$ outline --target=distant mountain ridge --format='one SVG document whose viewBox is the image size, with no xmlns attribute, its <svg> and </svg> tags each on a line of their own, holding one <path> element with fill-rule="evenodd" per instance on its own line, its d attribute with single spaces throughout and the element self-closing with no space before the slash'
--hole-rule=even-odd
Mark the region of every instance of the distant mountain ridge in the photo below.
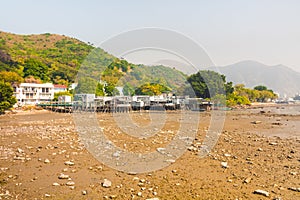
<svg viewBox="0 0 300 200">
<path fill-rule="evenodd" d="M 208 69 L 213 70 L 220 72 L 225 75 L 227 79 L 227 81 L 231 81 L 235 84 L 241 83 L 248 87 L 252 88 L 258 85 L 264 85 L 271 89 L 275 92 L 279 93 L 281 97 L 282 96 L 287 95 L 288 97 L 292 97 L 296 94 L 300 92 L 300 73 L 295 71 L 290 68 L 286 66 L 282 65 L 269 66 L 255 61 L 248 60 L 242 61 L 231 65 L 220 67 L 212 67 Z"/>
</svg>

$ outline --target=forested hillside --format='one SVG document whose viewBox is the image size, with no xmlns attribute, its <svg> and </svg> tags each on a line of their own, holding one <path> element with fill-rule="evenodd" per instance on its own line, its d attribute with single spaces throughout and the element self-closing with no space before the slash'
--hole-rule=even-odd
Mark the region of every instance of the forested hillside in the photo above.
<svg viewBox="0 0 300 200">
<path fill-rule="evenodd" d="M 0 32 L 0 71 L 5 71 L 14 72 L 14 76 L 20 76 L 16 79 L 28 82 L 52 82 L 56 84 L 62 84 L 69 85 L 75 81 L 79 69 L 82 67 L 84 72 L 89 76 L 105 81 L 114 86 L 126 86 L 134 87 L 147 82 L 161 83 L 173 89 L 175 89 L 183 85 L 187 77 L 183 73 L 165 66 L 152 66 L 136 65 L 115 57 L 106 52 L 102 49 L 94 47 L 90 44 L 85 43 L 76 39 L 61 35 L 51 34 L 48 33 L 36 35 L 18 35 L 4 32 Z"/>
</svg>

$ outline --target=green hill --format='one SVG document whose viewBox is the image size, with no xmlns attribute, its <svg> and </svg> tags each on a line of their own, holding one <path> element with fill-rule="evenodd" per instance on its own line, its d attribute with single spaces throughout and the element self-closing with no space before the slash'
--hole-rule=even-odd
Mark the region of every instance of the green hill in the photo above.
<svg viewBox="0 0 300 200">
<path fill-rule="evenodd" d="M 99 48 L 94 47 L 77 39 L 61 35 L 47 33 L 36 35 L 20 35 L 3 32 L 0 32 L 0 71 L 9 71 L 16 72 L 19 76 L 27 81 L 37 80 L 41 82 L 52 82 L 58 84 L 64 84 L 69 85 L 76 81 L 76 76 L 79 70 L 88 76 L 92 76 L 95 79 L 103 80 L 116 86 L 120 86 L 129 85 L 133 87 L 137 87 L 142 84 L 147 82 L 151 82 L 163 84 L 175 90 L 184 84 L 186 79 L 186 75 L 174 69 L 163 66 L 148 66 L 129 63 L 125 60 L 119 59 Z"/>
</svg>

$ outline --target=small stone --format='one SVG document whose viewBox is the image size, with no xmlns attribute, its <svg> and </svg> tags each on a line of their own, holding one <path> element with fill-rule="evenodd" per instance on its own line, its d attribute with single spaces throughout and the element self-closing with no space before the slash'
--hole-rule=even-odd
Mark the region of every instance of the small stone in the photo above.
<svg viewBox="0 0 300 200">
<path fill-rule="evenodd" d="M 225 153 L 224 156 L 226 157 L 230 157 L 231 155 L 232 154 Z"/>
<path fill-rule="evenodd" d="M 295 191 L 296 192 L 300 192 L 300 188 L 293 187 L 289 187 L 288 190 Z"/>
<path fill-rule="evenodd" d="M 252 178 L 250 177 L 246 178 L 244 181 L 244 183 L 248 183 L 246 184 L 250 183 L 250 182 Z"/>
<path fill-rule="evenodd" d="M 140 180 L 141 183 L 145 183 L 146 180 L 144 179 L 140 179 Z"/>
<path fill-rule="evenodd" d="M 290 175 L 297 175 L 297 172 L 290 172 Z"/>
<path fill-rule="evenodd" d="M 107 188 L 111 187 L 112 184 L 110 180 L 106 179 L 104 179 L 104 182 L 102 184 L 103 187 Z"/>
<path fill-rule="evenodd" d="M 50 163 L 50 160 L 49 159 L 45 159 L 44 162 L 46 164 Z"/>
<path fill-rule="evenodd" d="M 45 197 L 51 197 L 51 195 L 49 194 L 45 194 Z"/>
<path fill-rule="evenodd" d="M 254 124 L 261 124 L 263 122 L 261 121 L 254 121 L 250 123 Z"/>
<path fill-rule="evenodd" d="M 252 193 L 262 195 L 268 197 L 269 196 L 269 192 L 262 190 L 258 189 L 256 190 Z"/>
<path fill-rule="evenodd" d="M 20 149 L 22 148 L 17 148 L 17 152 L 20 153 L 24 153 L 24 150 Z"/>
<path fill-rule="evenodd" d="M 158 193 L 154 191 L 153 194 L 155 197 Z"/>
<path fill-rule="evenodd" d="M 57 177 L 60 179 L 68 179 L 69 177 L 69 175 L 66 175 L 62 173 Z"/>
<path fill-rule="evenodd" d="M 269 145 L 275 146 L 279 144 L 275 142 L 271 142 L 270 141 Z"/>
<path fill-rule="evenodd" d="M 69 186 L 70 189 L 73 190 L 75 189 L 75 186 Z"/>
<path fill-rule="evenodd" d="M 55 182 L 55 183 L 52 184 L 52 186 L 60 186 L 60 184 Z"/>
<path fill-rule="evenodd" d="M 67 161 L 65 162 L 64 163 L 64 164 L 69 166 L 73 166 L 75 163 L 71 161 Z"/>
<path fill-rule="evenodd" d="M 137 196 L 141 197 L 142 196 L 142 192 L 138 192 L 137 195 Z"/>
<path fill-rule="evenodd" d="M 68 186 L 74 186 L 75 184 L 76 183 L 72 181 L 69 181 L 65 184 Z"/>
<path fill-rule="evenodd" d="M 228 168 L 228 163 L 226 162 L 221 162 L 221 166 L 224 168 Z"/>
<path fill-rule="evenodd" d="M 82 193 L 82 195 L 87 195 L 87 191 L 85 190 L 83 190 Z"/>
<path fill-rule="evenodd" d="M 256 149 L 259 151 L 263 151 L 263 149 L 261 148 Z"/>
</svg>

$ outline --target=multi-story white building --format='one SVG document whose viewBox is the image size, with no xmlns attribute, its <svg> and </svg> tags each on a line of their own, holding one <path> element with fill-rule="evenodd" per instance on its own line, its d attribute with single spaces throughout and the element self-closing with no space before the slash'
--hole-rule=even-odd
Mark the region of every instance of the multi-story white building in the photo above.
<svg viewBox="0 0 300 200">
<path fill-rule="evenodd" d="M 27 104 L 34 104 L 39 103 L 45 101 L 51 101 L 54 97 L 54 87 L 52 83 L 37 84 L 35 83 L 21 83 L 19 86 L 15 87 L 14 88 L 14 94 L 17 100 L 17 103 L 22 105 Z"/>
</svg>

